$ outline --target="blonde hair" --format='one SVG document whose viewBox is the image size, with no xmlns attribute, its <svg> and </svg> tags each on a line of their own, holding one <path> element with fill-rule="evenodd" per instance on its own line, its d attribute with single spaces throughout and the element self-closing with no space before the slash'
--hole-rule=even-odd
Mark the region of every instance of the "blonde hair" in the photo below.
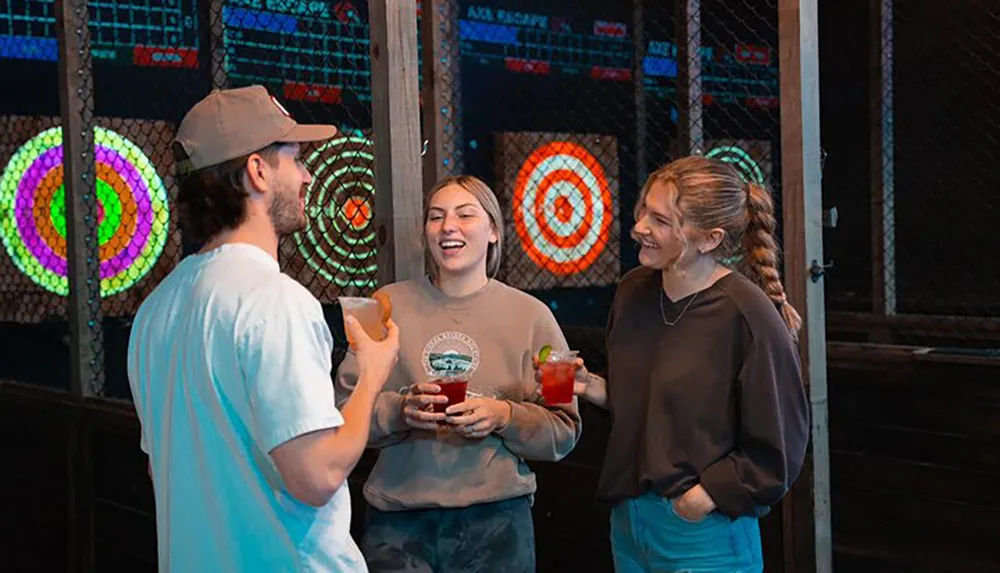
<svg viewBox="0 0 1000 573">
<path fill-rule="evenodd" d="M 469 175 L 457 175 L 447 177 L 437 182 L 427 193 L 424 202 L 424 222 L 426 223 L 429 212 L 431 200 L 438 191 L 450 185 L 455 185 L 470 193 L 480 204 L 486 213 L 497 236 L 497 241 L 489 244 L 487 248 L 486 267 L 487 276 L 493 279 L 499 270 L 504 238 L 504 227 L 502 213 L 497 197 L 488 185 L 476 177 Z M 425 250 L 433 275 L 437 274 L 437 266 L 430 254 L 425 236 Z"/>
<path fill-rule="evenodd" d="M 801 317 L 788 301 L 778 269 L 779 251 L 774 235 L 776 227 L 773 198 L 765 186 L 745 181 L 734 167 L 726 162 L 699 156 L 690 156 L 679 159 L 660 168 L 649 176 L 641 191 L 635 210 L 636 221 L 640 218 L 646 196 L 653 184 L 662 184 L 668 187 L 673 195 L 672 203 L 679 223 L 687 221 L 695 228 L 703 230 L 718 228 L 725 232 L 723 240 L 713 253 L 717 260 L 728 266 L 738 266 L 732 261 L 739 258 L 738 269 L 760 287 L 778 307 L 790 333 L 795 339 L 802 324 Z"/>
</svg>

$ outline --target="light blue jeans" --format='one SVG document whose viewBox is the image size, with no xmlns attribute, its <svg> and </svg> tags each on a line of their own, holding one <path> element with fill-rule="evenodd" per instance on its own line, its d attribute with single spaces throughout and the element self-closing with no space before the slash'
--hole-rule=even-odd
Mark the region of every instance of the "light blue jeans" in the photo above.
<svg viewBox="0 0 1000 573">
<path fill-rule="evenodd" d="M 762 573 L 763 567 L 759 524 L 756 517 L 742 517 L 734 519 L 715 511 L 695 523 L 678 515 L 671 500 L 652 493 L 618 503 L 611 511 L 611 541 L 616 573 Z"/>
</svg>

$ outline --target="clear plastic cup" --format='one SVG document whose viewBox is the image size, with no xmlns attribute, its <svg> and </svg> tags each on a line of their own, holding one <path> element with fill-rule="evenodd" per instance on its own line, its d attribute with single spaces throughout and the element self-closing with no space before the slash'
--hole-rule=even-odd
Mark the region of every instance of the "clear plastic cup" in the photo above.
<svg viewBox="0 0 1000 573">
<path fill-rule="evenodd" d="M 577 359 L 578 351 L 564 351 L 552 350 L 546 361 L 540 365 L 542 392 L 542 396 L 547 404 L 568 404 L 572 402 L 574 394 L 573 389 L 576 370 L 575 364 Z"/>
<path fill-rule="evenodd" d="M 354 316 L 359 322 L 366 333 L 372 340 L 381 341 L 388 335 L 385 324 L 383 305 L 377 300 L 372 298 L 358 297 L 339 297 L 338 300 L 341 306 L 345 323 L 345 331 L 349 344 L 354 345 L 354 340 L 346 324 L 347 315 Z"/>
<path fill-rule="evenodd" d="M 441 388 L 440 394 L 448 398 L 448 402 L 441 404 L 437 403 L 433 404 L 433 411 L 437 413 L 444 413 L 448 406 L 464 402 L 467 398 L 468 378 L 464 373 L 439 373 L 431 382 L 437 385 Z M 445 426 L 449 425 L 447 421 L 440 421 L 439 424 Z"/>
</svg>

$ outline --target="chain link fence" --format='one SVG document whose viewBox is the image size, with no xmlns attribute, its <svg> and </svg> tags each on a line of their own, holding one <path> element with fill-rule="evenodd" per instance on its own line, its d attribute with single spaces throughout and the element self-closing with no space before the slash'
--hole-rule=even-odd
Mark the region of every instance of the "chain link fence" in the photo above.
<svg viewBox="0 0 1000 573">
<path fill-rule="evenodd" d="M 67 388 L 79 364 L 92 366 L 81 376 L 87 394 L 129 399 L 125 360 L 131 321 L 139 305 L 181 258 L 201 248 L 183 237 L 177 227 L 172 139 L 183 114 L 212 89 L 263 83 L 301 123 L 333 123 L 341 129 L 336 139 L 304 150 L 303 156 L 315 179 L 308 191 L 308 229 L 281 242 L 279 256 L 283 270 L 305 285 L 330 309 L 339 294 L 367 294 L 375 288 L 374 186 L 368 32 L 364 2 L 222 1 L 166 0 L 162 2 L 84 0 L 62 4 L 15 1 L 0 6 L 0 64 L 5 76 L 25 79 L 11 84 L 0 113 L 0 230 L 5 248 L 0 259 L 0 320 L 3 324 L 0 378 Z M 63 135 L 62 122 L 67 116 L 90 136 Z M 63 157 L 63 149 L 82 155 L 75 171 Z M 343 341 L 339 312 L 331 309 L 330 324 Z M 79 197 L 75 211 L 66 207 L 74 197 Z"/>
<path fill-rule="evenodd" d="M 997 256 L 990 246 L 989 232 L 1000 219 L 1000 207 L 993 197 L 999 117 L 995 109 L 997 54 L 995 37 L 1000 8 L 988 2 L 972 1 L 953 6 L 946 3 L 881 0 L 874 2 L 848 2 L 820 13 L 823 146 L 830 152 L 824 176 L 825 203 L 839 214 L 837 227 L 825 232 L 825 251 L 835 265 L 827 274 L 829 338 L 992 351 L 1000 347 L 1000 296 L 992 269 Z M 853 41 L 844 41 L 844 29 L 856 31 Z"/>
<path fill-rule="evenodd" d="M 510 285 L 532 293 L 548 303 L 573 344 L 592 365 L 602 353 L 601 336 L 616 281 L 623 271 L 622 256 L 635 258 L 636 252 L 620 238 L 629 231 L 621 216 L 631 210 L 636 188 L 636 98 L 634 44 L 631 3 L 584 2 L 572 3 L 483 2 L 461 6 L 460 21 L 462 58 L 461 73 L 467 170 L 491 184 L 498 196 L 505 215 L 505 250 L 499 278 Z"/>
<path fill-rule="evenodd" d="M 651 170 L 681 155 L 698 152 L 733 163 L 746 177 L 775 188 L 778 172 L 777 8 L 775 2 L 665 1 L 610 2 L 590 0 L 585 2 L 448 2 L 452 9 L 441 17 L 459 30 L 461 58 L 450 77 L 462 84 L 459 91 L 449 82 L 439 89 L 460 94 L 466 170 L 488 182 L 498 194 L 505 213 L 507 239 L 500 279 L 546 300 L 589 364 L 603 362 L 603 328 L 618 277 L 638 264 L 636 247 L 629 237 L 638 192 Z"/>
<path fill-rule="evenodd" d="M 703 153 L 735 163 L 747 177 L 775 186 L 777 169 L 777 115 L 776 7 L 773 2 L 730 4 L 717 0 L 674 2 L 553 2 L 543 6 L 516 0 L 413 2 L 420 20 L 423 127 L 429 150 L 425 186 L 445 175 L 467 171 L 491 184 L 505 208 L 507 243 L 500 279 L 546 300 L 567 330 L 580 329 L 583 354 L 600 355 L 600 336 L 618 277 L 638 263 L 629 233 L 637 193 L 650 170 L 685 153 Z M 375 285 L 374 181 L 369 28 L 366 2 L 302 2 L 287 0 L 166 0 L 161 4 L 89 0 L 74 7 L 88 16 L 80 56 L 69 61 L 83 86 L 66 97 L 84 110 L 81 122 L 94 133 L 84 204 L 96 212 L 79 216 L 87 236 L 96 239 L 100 270 L 100 307 L 86 313 L 97 365 L 93 393 L 128 398 L 125 358 L 131 319 L 142 300 L 183 257 L 199 248 L 179 233 L 174 206 L 177 191 L 170 143 L 183 113 L 212 89 L 263 83 L 300 122 L 337 124 L 342 130 L 336 139 L 305 150 L 304 158 L 315 179 L 307 192 L 307 229 L 282 241 L 278 253 L 283 269 L 310 289 L 330 311 L 330 324 L 342 342 L 337 295 L 371 293 Z M 6 219 L 5 236 L 21 237 L 32 228 L 66 239 L 59 161 L 46 165 L 54 175 L 36 184 L 18 169 L 61 122 L 56 69 L 60 58 L 54 5 L 12 2 L 0 22 L 1 66 L 39 81 L 16 86 L 3 133 L 2 162 L 13 166 L 5 184 L 29 202 L 6 202 Z M 1 263 L 3 319 L 20 326 L 51 323 L 48 353 L 67 355 L 67 294 L 34 275 L 22 260 L 39 260 L 38 248 L 9 249 Z M 66 370 L 50 359 L 48 368 L 25 362 L 10 378 L 66 380 Z"/>
<path fill-rule="evenodd" d="M 324 303 L 340 349 L 344 346 L 337 295 L 370 293 L 376 286 L 374 214 L 374 143 L 367 3 L 358 1 L 165 0 L 161 2 L 82 0 L 66 4 L 68 42 L 58 43 L 57 4 L 11 1 L 0 12 L 0 67 L 10 82 L 0 112 L 0 223 L 5 249 L 0 255 L 0 315 L 4 378 L 67 387 L 71 370 L 94 361 L 89 384 L 96 394 L 128 399 L 124 360 L 131 319 L 140 303 L 181 258 L 200 248 L 178 232 L 171 139 L 184 112 L 212 89 L 263 83 L 300 122 L 338 124 L 339 137 L 304 151 L 315 180 L 307 192 L 308 229 L 281 241 L 280 264 Z M 732 162 L 745 177 L 771 187 L 781 218 L 776 0 L 552 1 L 543 5 L 522 0 L 413 1 L 420 21 L 425 187 L 449 173 L 472 173 L 493 186 L 504 207 L 508 239 L 500 279 L 546 301 L 579 347 L 600 365 L 600 336 L 618 277 L 639 263 L 629 234 L 638 191 L 651 170 L 683 154 L 700 153 Z M 969 270 L 992 260 L 984 230 L 997 216 L 988 194 L 993 136 L 990 25 L 998 13 L 980 2 L 960 11 L 925 2 L 900 5 L 884 0 L 876 4 L 858 1 L 821 6 L 821 54 L 825 208 L 837 210 L 837 225 L 825 232 L 831 337 L 995 347 L 997 302 L 992 278 L 973 280 Z M 62 123 L 69 116 L 81 125 L 67 146 L 88 147 L 75 169 L 62 165 Z M 72 172 L 85 191 L 70 214 L 65 174 Z M 926 42 L 945 30 L 966 30 L 942 42 Z M 70 87 L 66 94 L 61 109 L 60 81 Z M 68 296 L 75 279 L 82 297 Z"/>
<path fill-rule="evenodd" d="M 314 180 L 306 192 L 307 227 L 302 231 L 281 240 L 278 259 L 283 271 L 305 285 L 323 304 L 334 336 L 338 362 L 347 345 L 336 297 L 367 295 L 376 289 L 376 261 L 374 137 L 372 130 L 370 44 L 366 2 L 270 2 L 261 10 L 257 1 L 233 0 L 221 4 L 223 67 L 227 75 L 227 88 L 261 83 L 278 98 L 298 122 L 336 124 L 340 133 L 330 141 L 304 146 L 302 157 Z"/>
</svg>

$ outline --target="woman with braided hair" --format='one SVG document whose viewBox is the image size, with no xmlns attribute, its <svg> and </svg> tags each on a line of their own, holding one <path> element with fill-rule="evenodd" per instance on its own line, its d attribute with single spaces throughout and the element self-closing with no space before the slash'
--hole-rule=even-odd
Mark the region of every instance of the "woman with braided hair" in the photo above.
<svg viewBox="0 0 1000 573">
<path fill-rule="evenodd" d="M 629 573 L 642 571 L 755 572 L 763 570 L 758 518 L 782 498 L 800 472 L 809 436 L 809 415 L 795 342 L 801 318 L 788 302 L 779 275 L 773 203 L 767 188 L 745 182 L 730 164 L 702 157 L 687 157 L 668 164 L 652 174 L 640 193 L 632 236 L 640 245 L 639 260 L 642 266 L 626 274 L 619 283 L 607 327 L 608 372 L 605 378 L 578 369 L 576 391 L 587 400 L 610 410 L 612 425 L 599 487 L 599 498 L 612 503 L 611 536 L 616 571 Z"/>
</svg>

